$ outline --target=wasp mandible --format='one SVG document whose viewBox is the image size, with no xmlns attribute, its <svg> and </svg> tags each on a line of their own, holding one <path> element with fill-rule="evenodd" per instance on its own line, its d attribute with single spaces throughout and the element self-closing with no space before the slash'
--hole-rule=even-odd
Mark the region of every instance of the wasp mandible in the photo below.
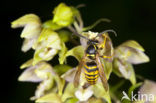
<svg viewBox="0 0 156 103">
<path fill-rule="evenodd" d="M 107 92 L 108 88 L 108 85 L 106 76 L 104 72 L 104 68 L 101 62 L 100 58 L 112 58 L 113 56 L 114 55 L 108 56 L 104 55 L 100 55 L 99 51 L 103 48 L 105 48 L 106 41 L 107 37 L 107 35 L 104 35 L 109 32 L 113 32 L 115 34 L 117 33 L 113 30 L 106 30 L 102 32 L 97 34 L 97 36 L 91 39 L 88 38 L 82 35 L 75 32 L 74 34 L 82 38 L 87 40 L 87 46 L 85 50 L 85 53 L 82 59 L 79 63 L 78 68 L 77 66 L 76 73 L 74 79 L 74 85 L 76 88 L 79 84 L 80 76 L 82 69 L 83 68 L 85 76 L 86 79 L 89 85 L 93 85 L 96 84 L 97 81 L 100 76 L 100 78 L 104 87 Z M 104 39 L 101 43 L 101 41 L 98 41 L 97 37 L 102 37 L 103 35 Z"/>
</svg>

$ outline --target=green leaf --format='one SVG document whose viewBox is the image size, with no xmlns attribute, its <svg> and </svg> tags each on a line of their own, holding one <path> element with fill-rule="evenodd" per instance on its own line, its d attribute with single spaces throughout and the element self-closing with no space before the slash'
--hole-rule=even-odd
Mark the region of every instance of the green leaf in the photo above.
<svg viewBox="0 0 156 103">
<path fill-rule="evenodd" d="M 35 101 L 37 103 L 62 103 L 61 100 L 61 98 L 58 94 L 54 93 L 50 93 L 40 98 Z"/>
<path fill-rule="evenodd" d="M 62 100 L 63 102 L 66 101 L 68 103 L 67 101 L 69 101 L 67 99 L 75 97 L 75 93 L 76 89 L 73 84 L 74 83 L 68 83 L 68 85 L 66 87 L 64 92 L 62 96 Z M 75 102 L 75 99 L 74 100 Z M 77 99 L 76 100 L 77 102 Z M 73 101 L 73 100 L 72 99 L 72 101 Z"/>
<path fill-rule="evenodd" d="M 65 26 L 63 27 L 68 26 L 74 21 L 74 15 L 72 9 L 68 6 L 63 3 L 60 3 L 54 10 L 53 12 L 54 16 L 52 22 L 58 24 L 56 25 Z"/>
<path fill-rule="evenodd" d="M 132 91 L 133 91 L 137 88 L 141 86 L 143 83 L 141 81 L 140 83 L 136 83 L 136 84 L 131 86 L 128 91 L 128 94 L 131 99 L 131 95 Z"/>
<path fill-rule="evenodd" d="M 55 67 L 54 65 L 54 70 L 57 74 L 61 75 L 66 72 L 73 67 L 69 66 L 70 65 L 56 65 Z"/>
<path fill-rule="evenodd" d="M 111 103 L 111 100 L 110 95 L 108 90 L 107 93 L 103 87 L 102 83 L 96 83 L 94 87 L 93 88 L 94 94 L 96 98 L 101 98 L 105 99 L 108 103 Z"/>
<path fill-rule="evenodd" d="M 133 85 L 136 83 L 136 79 L 134 70 L 132 65 L 129 63 L 125 61 L 118 59 L 114 59 L 113 68 L 113 69 L 118 76 L 121 76 L 125 78 L 125 79 L 129 79 Z"/>
</svg>

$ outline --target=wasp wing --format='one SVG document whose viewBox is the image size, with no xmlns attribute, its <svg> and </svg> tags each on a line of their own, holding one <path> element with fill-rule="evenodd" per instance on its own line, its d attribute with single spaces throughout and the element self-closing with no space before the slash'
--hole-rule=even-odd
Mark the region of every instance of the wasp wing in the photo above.
<svg viewBox="0 0 156 103">
<path fill-rule="evenodd" d="M 81 70 L 83 66 L 85 61 L 84 57 L 83 57 L 78 66 L 76 69 L 77 69 L 75 74 L 74 81 L 74 86 L 77 87 L 78 87 L 80 78 Z"/>
<path fill-rule="evenodd" d="M 96 60 L 97 66 L 99 69 L 99 75 L 103 85 L 106 91 L 108 91 L 108 84 L 106 76 L 104 72 L 104 69 L 102 65 L 98 54 L 96 56 Z"/>
</svg>

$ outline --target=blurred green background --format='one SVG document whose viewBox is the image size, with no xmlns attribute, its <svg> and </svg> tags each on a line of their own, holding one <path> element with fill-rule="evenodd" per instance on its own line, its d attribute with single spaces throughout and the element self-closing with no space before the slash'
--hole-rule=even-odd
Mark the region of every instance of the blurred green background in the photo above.
<svg viewBox="0 0 156 103">
<path fill-rule="evenodd" d="M 1 38 L 0 42 L 1 46 L 1 73 L 1 92 L 0 92 L 2 100 L 0 100 L 1 102 L 10 103 L 34 103 L 29 101 L 29 97 L 33 96 L 37 84 L 29 83 L 24 83 L 16 81 L 21 72 L 23 71 L 18 68 L 24 62 L 32 57 L 34 51 L 30 51 L 25 54 L 21 51 L 22 40 L 23 41 L 20 37 L 21 29 L 10 29 L 10 22 L 25 14 L 30 13 L 34 13 L 41 17 L 42 21 L 52 18 L 52 11 L 60 2 L 64 2 L 68 5 L 76 6 L 80 4 L 84 4 L 87 6 L 80 9 L 85 26 L 87 26 L 91 24 L 100 18 L 108 18 L 113 22 L 109 23 L 101 23 L 95 28 L 92 31 L 100 32 L 107 29 L 114 29 L 119 36 L 115 37 L 111 35 L 114 45 L 116 46 L 127 40 L 135 40 L 139 42 L 145 49 L 147 54 L 150 58 L 151 61 L 148 63 L 134 66 L 136 73 L 141 75 L 148 79 L 156 81 L 156 62 L 155 64 L 156 58 L 156 1 L 154 0 L 11 0 L 2 1 L 0 8 L 1 26 L 0 32 Z"/>
</svg>

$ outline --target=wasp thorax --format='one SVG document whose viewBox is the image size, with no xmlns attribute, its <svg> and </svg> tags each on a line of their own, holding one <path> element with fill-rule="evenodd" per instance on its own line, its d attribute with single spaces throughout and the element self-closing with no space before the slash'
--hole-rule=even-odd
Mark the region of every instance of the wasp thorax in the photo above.
<svg viewBox="0 0 156 103">
<path fill-rule="evenodd" d="M 86 50 L 87 57 L 89 57 L 91 59 L 95 59 L 95 56 L 97 52 L 97 44 L 96 46 L 97 42 L 98 41 L 88 41 L 87 44 L 88 42 L 88 46 Z"/>
</svg>

